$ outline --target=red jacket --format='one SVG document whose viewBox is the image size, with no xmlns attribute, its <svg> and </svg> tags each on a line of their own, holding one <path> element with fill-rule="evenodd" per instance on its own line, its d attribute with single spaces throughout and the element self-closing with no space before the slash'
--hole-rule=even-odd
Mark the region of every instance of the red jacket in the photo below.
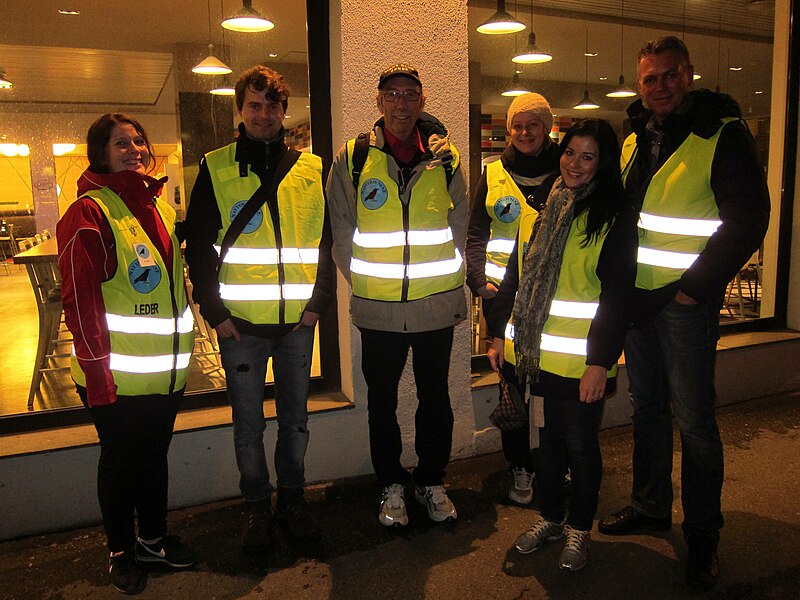
<svg viewBox="0 0 800 600">
<path fill-rule="evenodd" d="M 82 196 L 88 191 L 107 187 L 120 196 L 139 222 L 166 264 L 172 264 L 174 250 L 167 230 L 155 206 L 166 178 L 160 180 L 128 170 L 110 174 L 97 174 L 87 169 L 78 180 L 78 200 L 69 207 L 57 225 L 58 258 L 62 279 L 61 293 L 66 325 L 73 335 L 75 353 L 86 376 L 88 404 L 92 406 L 111 404 L 116 401 L 116 388 L 110 368 L 110 339 L 105 316 L 105 308 L 100 284 L 112 278 L 117 267 L 114 237 L 109 224 L 99 206 L 90 198 Z"/>
</svg>

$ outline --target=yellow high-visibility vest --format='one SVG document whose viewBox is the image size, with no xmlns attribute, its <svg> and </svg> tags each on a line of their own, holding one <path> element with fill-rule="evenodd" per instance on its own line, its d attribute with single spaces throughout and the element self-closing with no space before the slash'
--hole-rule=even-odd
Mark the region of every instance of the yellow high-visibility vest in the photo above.
<svg viewBox="0 0 800 600">
<path fill-rule="evenodd" d="M 351 282 L 353 295 L 367 299 L 397 302 L 415 300 L 462 287 L 464 279 L 463 258 L 453 239 L 453 234 L 448 222 L 448 216 L 454 205 L 448 191 L 446 172 L 442 166 L 423 171 L 418 177 L 411 191 L 410 201 L 406 205 L 401 201 L 397 183 L 389 176 L 388 156 L 382 151 L 370 146 L 361 174 L 356 192 L 357 208 L 357 227 L 352 241 Z M 350 140 L 347 144 L 351 176 L 353 167 L 352 160 L 355 140 Z M 452 170 L 458 169 L 459 157 L 457 150 L 451 145 L 453 156 Z"/>
<path fill-rule="evenodd" d="M 711 167 L 722 127 L 708 140 L 691 133 L 687 138 L 652 177 L 645 193 L 640 215 L 636 287 L 647 290 L 654 290 L 679 280 L 682 275 L 694 262 L 705 247 L 709 238 L 721 224 L 718 209 L 710 182 Z M 631 134 L 624 143 L 621 155 L 621 167 L 625 183 L 636 153 L 636 134 Z M 726 118 L 724 124 L 738 119 Z"/>
<path fill-rule="evenodd" d="M 309 153 L 303 153 L 280 183 L 277 192 L 279 227 L 277 231 L 267 204 L 262 205 L 227 252 L 219 271 L 220 294 L 224 304 L 234 316 L 255 324 L 297 323 L 312 295 L 316 280 L 320 244 L 324 218 L 324 202 L 321 158 Z M 222 221 L 217 243 L 218 252 L 226 233 L 235 217 L 260 185 L 260 178 L 249 169 L 246 177 L 240 177 L 234 143 L 207 154 L 206 159 Z"/>
<path fill-rule="evenodd" d="M 194 339 L 193 318 L 187 301 L 179 242 L 174 235 L 176 213 L 165 201 L 156 202 L 156 208 L 169 234 L 173 250 L 173 264 L 167 266 L 140 224 L 117 194 L 105 187 L 85 194 L 96 202 L 108 220 L 115 240 L 117 267 L 111 280 L 100 283 L 110 338 L 110 367 L 118 395 L 128 396 L 171 393 L 184 387 L 188 376 L 188 367 Z M 71 358 L 71 374 L 77 384 L 86 387 L 85 375 L 74 354 Z"/>
</svg>

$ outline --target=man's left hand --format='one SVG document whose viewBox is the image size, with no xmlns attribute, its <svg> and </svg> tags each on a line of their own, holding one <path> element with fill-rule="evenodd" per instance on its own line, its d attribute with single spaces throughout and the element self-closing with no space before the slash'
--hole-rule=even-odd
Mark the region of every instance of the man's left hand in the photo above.
<svg viewBox="0 0 800 600">
<path fill-rule="evenodd" d="M 677 303 L 685 305 L 692 305 L 697 304 L 697 301 L 680 290 L 676 294 L 673 299 Z"/>
<path fill-rule="evenodd" d="M 307 327 L 312 328 L 317 324 L 321 314 L 309 311 L 304 311 L 302 315 L 299 323 L 294 327 L 292 331 L 294 331 L 302 327 Z"/>
<path fill-rule="evenodd" d="M 588 365 L 580 381 L 579 388 L 580 401 L 584 403 L 592 403 L 603 399 L 605 395 L 605 391 L 607 380 L 607 371 L 604 367 L 597 365 Z"/>
</svg>

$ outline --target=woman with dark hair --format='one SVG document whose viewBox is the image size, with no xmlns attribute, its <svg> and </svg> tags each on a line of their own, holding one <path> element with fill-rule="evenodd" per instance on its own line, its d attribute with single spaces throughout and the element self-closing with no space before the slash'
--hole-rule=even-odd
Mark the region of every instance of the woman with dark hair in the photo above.
<svg viewBox="0 0 800 600">
<path fill-rule="evenodd" d="M 567 537 L 558 565 L 565 571 L 579 571 L 588 562 L 588 551 L 602 473 L 602 459 L 597 435 L 605 398 L 615 390 L 616 363 L 622 351 L 628 320 L 628 299 L 633 288 L 636 268 L 637 233 L 635 212 L 625 196 L 620 177 L 618 140 L 611 126 L 604 120 L 589 119 L 576 123 L 561 141 L 560 175 L 544 183 L 538 190 L 547 195 L 547 204 L 534 223 L 532 233 L 521 231 L 487 323 L 493 339 L 488 355 L 493 368 L 499 369 L 504 361 L 504 330 L 513 309 L 514 343 L 519 381 L 531 380 L 532 395 L 543 398 L 544 424 L 539 430 L 540 444 L 537 459 L 537 474 L 540 516 L 530 529 L 517 538 L 515 548 L 524 555 L 539 549 L 548 541 Z M 568 508 L 563 485 L 565 460 L 569 460 L 572 482 Z"/>
<path fill-rule="evenodd" d="M 89 167 L 78 180 L 78 200 L 69 207 L 57 226 L 64 315 L 74 341 L 71 371 L 80 399 L 89 410 L 99 438 L 98 496 L 110 553 L 109 570 L 112 583 L 122 593 L 139 594 L 147 584 L 142 564 L 160 564 L 185 569 L 197 563 L 197 556 L 175 536 L 167 535 L 168 453 L 176 415 L 183 396 L 193 339 L 193 320 L 187 302 L 179 244 L 174 232 L 176 213 L 160 196 L 166 178 L 156 180 L 145 173 L 153 168 L 153 149 L 141 124 L 132 117 L 118 113 L 103 115 L 90 126 L 87 137 Z M 137 538 L 135 516 L 139 517 Z"/>
</svg>

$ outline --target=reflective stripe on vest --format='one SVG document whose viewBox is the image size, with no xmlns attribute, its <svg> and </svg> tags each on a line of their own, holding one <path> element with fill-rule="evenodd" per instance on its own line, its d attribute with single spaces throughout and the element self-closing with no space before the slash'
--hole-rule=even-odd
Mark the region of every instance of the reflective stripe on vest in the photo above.
<svg viewBox="0 0 800 600">
<path fill-rule="evenodd" d="M 370 147 L 362 170 L 356 195 L 357 209 L 357 226 L 353 237 L 350 269 L 352 291 L 355 296 L 380 301 L 409 301 L 456 289 L 463 285 L 464 273 L 463 259 L 454 242 L 448 216 L 453 207 L 448 190 L 445 170 L 442 166 L 415 172 L 408 204 L 402 202 L 398 185 L 389 175 L 389 158 L 383 151 Z M 347 144 L 351 173 L 354 140 L 350 140 Z M 456 149 L 451 146 L 454 155 L 453 170 L 458 168 L 459 157 Z"/>
<path fill-rule="evenodd" d="M 117 268 L 111 279 L 101 284 L 110 341 L 110 367 L 118 395 L 129 396 L 171 393 L 185 387 L 194 336 L 194 322 L 186 297 L 179 243 L 174 234 L 175 212 L 165 202 L 157 201 L 155 206 L 170 237 L 173 250 L 173 264 L 168 268 L 153 244 L 121 198 L 105 187 L 85 194 L 94 200 L 106 216 L 114 236 Z M 72 377 L 80 385 L 86 387 L 85 375 L 73 353 L 71 360 Z"/>
<path fill-rule="evenodd" d="M 490 227 L 490 237 L 486 247 L 485 273 L 487 280 L 499 287 L 505 274 L 505 270 L 512 252 L 519 227 L 521 215 L 526 211 L 535 211 L 529 207 L 521 190 L 503 165 L 500 159 L 486 165 L 486 177 L 487 191 L 485 201 L 485 208 L 491 220 Z"/>
<path fill-rule="evenodd" d="M 275 230 L 272 213 L 265 202 L 227 252 L 219 271 L 220 294 L 224 304 L 234 316 L 255 324 L 277 324 L 298 322 L 312 294 L 317 272 L 324 213 L 324 200 L 321 177 L 322 165 L 320 157 L 303 152 L 278 187 L 277 201 L 280 230 Z M 249 169 L 247 177 L 240 177 L 235 155 L 235 143 L 207 154 L 206 159 L 222 221 L 216 247 L 218 252 L 225 235 L 234 218 L 260 185 L 260 179 Z"/>
<path fill-rule="evenodd" d="M 651 178 L 644 196 L 639 223 L 640 235 L 636 287 L 648 290 L 657 289 L 676 281 L 693 264 L 721 223 L 710 180 L 712 162 L 722 127 L 708 140 L 691 133 Z M 636 134 L 631 134 L 624 143 L 621 156 L 621 165 L 625 181 L 636 154 Z M 722 125 L 737 120 L 732 118 L 725 118 Z"/>
</svg>

